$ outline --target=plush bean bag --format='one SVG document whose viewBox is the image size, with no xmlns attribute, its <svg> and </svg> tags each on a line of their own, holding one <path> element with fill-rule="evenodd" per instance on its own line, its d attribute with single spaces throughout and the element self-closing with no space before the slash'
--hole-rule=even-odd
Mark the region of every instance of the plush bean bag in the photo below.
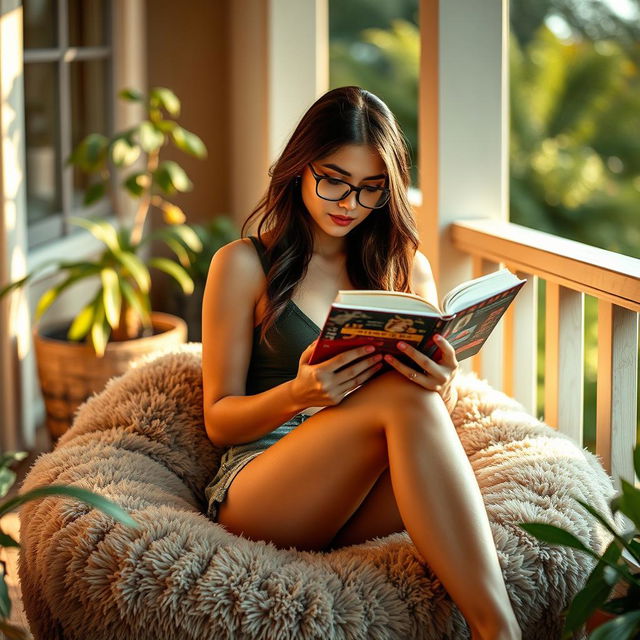
<svg viewBox="0 0 640 640">
<path fill-rule="evenodd" d="M 36 459 L 20 491 L 55 482 L 91 489 L 122 505 L 143 527 L 130 530 L 99 511 L 71 499 L 55 496 L 25 504 L 21 509 L 21 543 L 19 571 L 26 614 L 36 639 L 50 640 L 323 639 L 423 639 L 468 638 L 470 634 L 463 617 L 404 532 L 326 553 L 278 549 L 272 544 L 235 536 L 205 516 L 204 488 L 216 472 L 222 452 L 207 439 L 203 425 L 200 344 L 191 344 L 143 359 L 79 408 L 72 428 L 62 436 L 54 450 Z M 458 375 L 459 400 L 452 417 L 481 488 L 509 593 L 526 639 L 557 639 L 562 625 L 561 612 L 583 585 L 595 562 L 583 553 L 538 542 L 517 526 L 519 522 L 536 520 L 568 527 L 598 553 L 611 538 L 570 496 L 581 497 L 606 514 L 615 488 L 595 456 L 525 412 L 523 407 L 472 374 Z"/>
</svg>

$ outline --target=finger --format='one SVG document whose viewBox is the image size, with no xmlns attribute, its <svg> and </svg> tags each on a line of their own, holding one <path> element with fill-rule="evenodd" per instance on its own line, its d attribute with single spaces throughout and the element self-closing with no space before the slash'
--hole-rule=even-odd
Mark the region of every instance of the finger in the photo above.
<svg viewBox="0 0 640 640">
<path fill-rule="evenodd" d="M 401 341 L 396 344 L 400 350 L 412 359 L 426 372 L 436 378 L 439 384 L 441 384 L 445 382 L 447 378 L 446 372 L 441 364 L 439 364 L 407 343 Z"/>
<path fill-rule="evenodd" d="M 395 369 L 410 380 L 419 384 L 425 388 L 434 391 L 440 391 L 440 384 L 426 373 L 421 373 L 416 371 L 411 367 L 401 362 L 389 354 L 385 355 L 385 361 L 392 365 Z"/>
<path fill-rule="evenodd" d="M 373 352 L 374 347 L 370 345 L 364 345 L 341 353 L 323 363 L 325 368 L 334 371 L 339 369 L 350 363 L 354 360 L 369 355 Z"/>
<path fill-rule="evenodd" d="M 442 352 L 443 356 L 438 362 L 442 365 L 443 364 L 451 368 L 455 368 L 459 365 L 455 353 L 455 349 L 445 337 L 437 333 L 434 337 L 435 343 Z"/>
<path fill-rule="evenodd" d="M 379 362 L 368 367 L 355 377 L 348 380 L 341 384 L 338 388 L 340 393 L 345 393 L 356 388 L 362 384 L 382 368 L 383 364 Z"/>
<path fill-rule="evenodd" d="M 318 339 L 316 339 L 305 348 L 301 355 L 299 360 L 299 364 L 306 363 L 310 359 L 313 352 L 318 341 Z"/>
<path fill-rule="evenodd" d="M 353 364 L 347 367 L 335 374 L 335 380 L 337 384 L 350 384 L 366 370 L 382 360 L 382 354 L 378 353 L 374 353 L 368 357 Z"/>
</svg>

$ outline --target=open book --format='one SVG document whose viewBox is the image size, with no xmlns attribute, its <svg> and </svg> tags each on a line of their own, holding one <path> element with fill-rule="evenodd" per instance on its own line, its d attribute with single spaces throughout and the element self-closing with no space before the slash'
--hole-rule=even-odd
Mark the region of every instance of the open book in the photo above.
<svg viewBox="0 0 640 640">
<path fill-rule="evenodd" d="M 441 333 L 455 349 L 458 361 L 477 353 L 525 282 L 507 269 L 500 270 L 459 284 L 445 295 L 439 309 L 422 297 L 408 293 L 379 290 L 340 290 L 329 311 L 309 364 L 321 362 L 341 352 L 366 344 L 374 344 L 376 352 L 391 353 L 402 362 L 418 370 L 416 362 L 396 347 L 398 340 L 405 341 L 438 362 L 441 352 L 433 340 L 434 333 Z M 388 369 L 388 363 L 382 361 Z"/>
</svg>

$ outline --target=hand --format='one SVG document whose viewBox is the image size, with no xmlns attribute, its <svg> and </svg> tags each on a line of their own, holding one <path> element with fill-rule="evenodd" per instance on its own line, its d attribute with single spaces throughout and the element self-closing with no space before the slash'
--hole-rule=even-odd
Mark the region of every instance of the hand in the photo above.
<svg viewBox="0 0 640 640">
<path fill-rule="evenodd" d="M 436 362 L 410 345 L 402 342 L 398 342 L 398 348 L 417 363 L 421 367 L 422 373 L 417 372 L 411 367 L 401 362 L 389 354 L 385 355 L 385 360 L 407 378 L 426 389 L 436 391 L 441 395 L 449 413 L 453 410 L 457 401 L 457 393 L 453 382 L 459 368 L 458 362 L 455 355 L 455 348 L 443 337 L 437 334 L 434 339 L 443 356 L 440 361 Z"/>
<path fill-rule="evenodd" d="M 291 392 L 296 403 L 305 408 L 309 407 L 332 406 L 340 403 L 345 396 L 368 379 L 382 367 L 382 355 L 371 352 L 371 347 L 363 346 L 348 350 L 320 363 L 309 366 L 308 362 L 318 340 L 314 340 L 300 356 L 298 372 L 295 379 L 291 383 Z M 355 359 L 365 358 L 351 365 Z"/>
</svg>

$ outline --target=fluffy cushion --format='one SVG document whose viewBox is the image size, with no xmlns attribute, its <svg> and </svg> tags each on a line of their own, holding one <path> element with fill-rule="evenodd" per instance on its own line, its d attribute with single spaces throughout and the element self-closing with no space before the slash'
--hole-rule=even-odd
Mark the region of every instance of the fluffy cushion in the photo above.
<svg viewBox="0 0 640 640">
<path fill-rule="evenodd" d="M 239 538 L 205 517 L 204 488 L 215 473 L 222 453 L 207 438 L 203 427 L 200 344 L 190 344 L 168 353 L 147 357 L 79 408 L 73 427 L 61 437 L 54 451 L 40 455 L 30 470 L 20 491 L 51 483 L 71 484 L 98 492 L 129 510 L 143 527 L 134 531 L 84 504 L 57 495 L 25 504 L 20 511 L 22 544 L 19 569 L 26 613 L 36 638 L 78 640 L 291 639 L 434 639 L 470 637 L 464 619 L 405 532 L 327 553 L 277 549 L 273 544 Z M 516 523 L 534 520 L 568 527 L 598 553 L 611 538 L 570 496 L 578 496 L 606 514 L 615 488 L 595 456 L 525 412 L 522 406 L 471 374 L 458 375 L 459 400 L 452 417 L 481 488 L 507 586 L 526 639 L 557 639 L 563 622 L 560 613 L 583 584 L 595 561 L 578 551 L 542 544 L 519 528 Z"/>
</svg>

